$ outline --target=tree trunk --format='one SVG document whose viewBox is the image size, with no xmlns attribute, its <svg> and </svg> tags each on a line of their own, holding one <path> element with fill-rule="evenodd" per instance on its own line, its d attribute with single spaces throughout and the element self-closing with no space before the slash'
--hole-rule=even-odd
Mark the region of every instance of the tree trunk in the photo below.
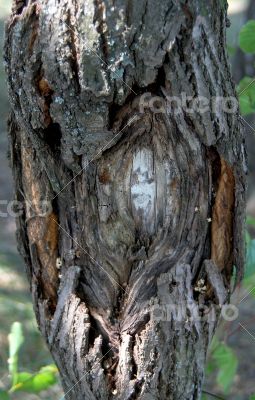
<svg viewBox="0 0 255 400">
<path fill-rule="evenodd" d="M 5 57 L 12 112 L 10 121 L 11 157 L 16 190 L 16 199 L 24 204 L 25 210 L 17 219 L 18 244 L 26 263 L 38 325 L 58 366 L 67 398 L 78 400 L 111 399 L 200 399 L 206 351 L 219 318 L 221 306 L 228 300 L 234 265 L 237 279 L 241 279 L 244 259 L 243 236 L 245 185 L 245 150 L 237 111 L 228 113 L 220 106 L 192 112 L 186 107 L 171 107 L 170 96 L 176 96 L 175 103 L 185 95 L 194 97 L 203 96 L 211 101 L 213 97 L 235 96 L 225 49 L 226 4 L 225 0 L 136 0 L 63 0 L 16 1 L 6 31 Z M 51 205 L 45 211 L 45 202 Z"/>
</svg>

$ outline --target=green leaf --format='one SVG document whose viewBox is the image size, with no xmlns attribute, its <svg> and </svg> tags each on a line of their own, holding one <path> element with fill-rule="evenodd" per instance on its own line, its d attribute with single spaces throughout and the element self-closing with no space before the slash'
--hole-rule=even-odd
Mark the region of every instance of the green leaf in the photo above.
<svg viewBox="0 0 255 400">
<path fill-rule="evenodd" d="M 217 378 L 217 383 L 222 389 L 226 393 L 227 393 L 235 377 L 238 365 L 238 360 L 235 354 L 232 349 L 223 343 L 220 344 L 215 350 L 212 355 L 212 357 L 215 362 L 217 366 L 218 371 Z"/>
<path fill-rule="evenodd" d="M 254 394 L 250 396 L 249 400 L 255 400 L 255 394 Z"/>
<path fill-rule="evenodd" d="M 40 370 L 40 372 L 50 372 L 54 374 L 58 374 L 58 370 L 55 364 L 48 364 L 50 365 L 43 366 Z"/>
<path fill-rule="evenodd" d="M 255 20 L 250 20 L 243 26 L 240 32 L 239 36 L 239 40 L 240 48 L 246 53 L 255 53 Z"/>
<path fill-rule="evenodd" d="M 57 383 L 57 373 L 58 371 L 55 365 L 50 365 L 41 368 L 40 371 L 34 374 L 23 372 L 18 374 L 16 384 L 11 388 L 11 392 L 22 391 L 32 393 L 38 393 L 42 391 L 47 389 Z"/>
<path fill-rule="evenodd" d="M 15 384 L 16 380 L 16 376 L 18 371 L 18 352 L 24 341 L 24 338 L 22 330 L 22 325 L 18 322 L 14 322 L 12 325 L 10 334 L 8 335 L 9 345 L 9 357 L 8 361 L 9 367 L 9 371 L 11 375 L 12 379 L 12 384 Z"/>
<path fill-rule="evenodd" d="M 10 396 L 9 396 L 8 392 L 2 389 L 0 389 L 0 400 L 10 400 Z"/>
<path fill-rule="evenodd" d="M 255 83 L 254 78 L 248 77 L 244 77 L 239 83 L 237 90 L 239 94 L 239 98 L 240 108 L 242 115 L 247 115 L 251 114 L 255 112 Z"/>
</svg>

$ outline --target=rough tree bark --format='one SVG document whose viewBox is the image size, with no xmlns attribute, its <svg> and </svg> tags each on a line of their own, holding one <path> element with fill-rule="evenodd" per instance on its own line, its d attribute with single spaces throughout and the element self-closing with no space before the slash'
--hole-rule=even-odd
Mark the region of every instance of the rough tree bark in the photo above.
<svg viewBox="0 0 255 400">
<path fill-rule="evenodd" d="M 218 320 L 220 307 L 228 299 L 231 288 L 230 280 L 235 266 L 237 280 L 241 278 L 243 266 L 243 230 L 245 187 L 245 162 L 243 138 L 237 113 L 225 113 L 220 106 L 202 113 L 170 110 L 166 113 L 152 111 L 153 96 L 163 99 L 183 93 L 194 97 L 235 96 L 225 49 L 226 5 L 225 0 L 83 0 L 60 0 L 16 1 L 6 28 L 5 57 L 12 113 L 9 124 L 12 163 L 17 200 L 24 202 L 25 210 L 17 220 L 18 246 L 26 262 L 38 325 L 58 366 L 67 398 L 80 400 L 111 399 L 200 399 L 206 351 Z M 51 212 L 43 213 L 41 201 L 51 202 Z"/>
</svg>

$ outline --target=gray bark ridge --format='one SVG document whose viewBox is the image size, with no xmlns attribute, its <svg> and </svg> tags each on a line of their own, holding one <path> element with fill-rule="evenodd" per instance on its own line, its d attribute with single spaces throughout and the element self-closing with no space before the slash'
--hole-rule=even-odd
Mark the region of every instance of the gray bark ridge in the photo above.
<svg viewBox="0 0 255 400">
<path fill-rule="evenodd" d="M 178 113 L 166 108 L 166 112 L 154 112 L 158 104 L 166 104 L 169 97 L 180 98 L 183 94 L 196 98 L 236 97 L 229 69 L 225 46 L 226 4 L 224 0 L 156 1 L 92 0 L 44 0 L 14 3 L 12 14 L 6 27 L 5 59 L 12 112 L 9 124 L 12 163 L 17 200 L 25 202 L 25 213 L 17 219 L 17 234 L 20 251 L 26 262 L 38 324 L 59 369 L 66 397 L 79 400 L 90 399 L 148 400 L 153 399 L 187 400 L 200 398 L 207 349 L 218 321 L 221 307 L 229 298 L 234 265 L 238 282 L 242 277 L 244 260 L 243 233 L 246 167 L 244 141 L 237 110 L 229 114 L 217 105 L 202 113 L 181 108 Z M 43 200 L 51 202 L 51 211 L 44 215 L 40 207 Z"/>
</svg>

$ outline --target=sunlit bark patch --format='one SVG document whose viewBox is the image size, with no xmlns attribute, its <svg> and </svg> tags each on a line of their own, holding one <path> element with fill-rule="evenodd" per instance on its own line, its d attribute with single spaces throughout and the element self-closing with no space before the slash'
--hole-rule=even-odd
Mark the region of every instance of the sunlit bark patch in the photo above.
<svg viewBox="0 0 255 400">
<path fill-rule="evenodd" d="M 132 212 L 134 217 L 141 229 L 149 233 L 155 232 L 155 213 L 156 187 L 153 154 L 151 150 L 147 149 L 142 149 L 137 151 L 133 158 L 133 161 L 131 177 L 131 196 Z"/>
</svg>

